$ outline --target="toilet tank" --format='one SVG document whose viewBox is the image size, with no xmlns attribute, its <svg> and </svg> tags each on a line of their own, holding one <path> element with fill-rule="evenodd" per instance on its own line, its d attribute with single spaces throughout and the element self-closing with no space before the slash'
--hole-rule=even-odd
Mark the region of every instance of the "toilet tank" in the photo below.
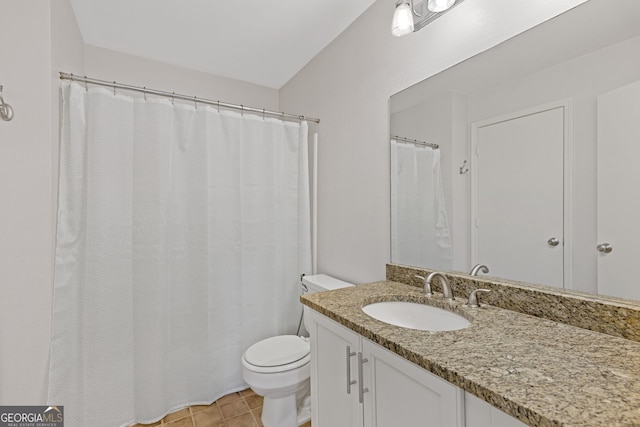
<svg viewBox="0 0 640 427">
<path fill-rule="evenodd" d="M 304 284 L 306 288 L 304 293 L 312 293 L 331 290 L 353 286 L 353 284 L 346 282 L 324 274 L 318 274 L 314 275 L 304 276 L 302 280 L 303 286 Z"/>
<path fill-rule="evenodd" d="M 324 274 L 319 274 L 313 275 L 304 276 L 302 279 L 303 294 L 307 294 L 337 289 L 354 286 L 354 285 Z M 302 331 L 298 331 L 301 335 L 309 337 L 308 326 L 306 323 L 306 316 L 304 316 L 305 319 L 303 323 L 304 326 Z M 303 312 L 306 313 L 310 308 L 306 306 L 303 306 Z"/>
</svg>

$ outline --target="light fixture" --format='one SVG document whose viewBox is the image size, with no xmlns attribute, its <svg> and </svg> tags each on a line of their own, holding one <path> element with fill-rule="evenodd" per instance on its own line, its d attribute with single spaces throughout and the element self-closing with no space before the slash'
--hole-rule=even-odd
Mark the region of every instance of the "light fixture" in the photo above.
<svg viewBox="0 0 640 427">
<path fill-rule="evenodd" d="M 397 0 L 396 7 L 392 21 L 392 26 L 391 31 L 393 36 L 399 37 L 410 33 L 414 31 L 414 24 L 411 7 L 408 0 Z"/>
<path fill-rule="evenodd" d="M 428 0 L 428 9 L 433 12 L 442 12 L 450 8 L 455 2 L 455 0 Z"/>
<path fill-rule="evenodd" d="M 465 0 L 397 0 L 392 22 L 392 35 L 399 37 L 421 29 L 434 20 Z"/>
</svg>

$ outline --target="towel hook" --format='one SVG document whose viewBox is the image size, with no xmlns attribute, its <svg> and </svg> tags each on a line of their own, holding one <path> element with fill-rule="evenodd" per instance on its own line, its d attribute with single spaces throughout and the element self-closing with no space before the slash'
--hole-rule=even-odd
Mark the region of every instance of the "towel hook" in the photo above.
<svg viewBox="0 0 640 427">
<path fill-rule="evenodd" d="M 462 175 L 467 173 L 468 171 L 469 173 L 469 168 L 467 165 L 467 160 L 464 160 L 463 164 L 462 165 L 459 169 L 459 173 Z"/>
<path fill-rule="evenodd" d="M 3 87 L 4 86 L 0 85 L 0 118 L 1 118 L 5 121 L 11 121 L 14 115 L 14 111 L 13 109 L 9 104 L 5 103 L 5 102 L 2 96 Z"/>
</svg>

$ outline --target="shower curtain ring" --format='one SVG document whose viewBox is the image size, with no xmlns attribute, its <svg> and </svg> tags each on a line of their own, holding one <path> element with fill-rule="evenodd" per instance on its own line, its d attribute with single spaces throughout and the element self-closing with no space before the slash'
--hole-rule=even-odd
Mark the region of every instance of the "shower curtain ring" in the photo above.
<svg viewBox="0 0 640 427">
<path fill-rule="evenodd" d="M 115 97 L 116 95 L 116 81 L 113 81 L 113 93 Z"/>
<path fill-rule="evenodd" d="M 84 79 L 85 88 L 86 92 L 88 92 L 88 88 L 87 77 L 85 74 Z"/>
<path fill-rule="evenodd" d="M 245 106 L 241 105 L 241 117 L 244 117 L 244 107 Z"/>
<path fill-rule="evenodd" d="M 283 112 L 281 112 L 282 117 L 281 119 L 283 124 L 285 121 L 285 113 Z"/>
<path fill-rule="evenodd" d="M 194 103 L 194 107 L 197 111 L 197 97 L 195 96 L 193 97 Z"/>
<path fill-rule="evenodd" d="M 220 102 L 218 99 L 217 104 L 217 111 L 219 115 L 220 112 Z"/>
<path fill-rule="evenodd" d="M 263 107 L 262 114 L 263 122 L 265 119 L 265 110 Z"/>
<path fill-rule="evenodd" d="M 146 86 L 144 86 L 143 89 L 143 94 L 144 100 L 146 103 L 147 99 L 147 93 Z"/>
<path fill-rule="evenodd" d="M 175 103 L 175 92 L 172 92 L 172 105 L 176 104 Z"/>
</svg>

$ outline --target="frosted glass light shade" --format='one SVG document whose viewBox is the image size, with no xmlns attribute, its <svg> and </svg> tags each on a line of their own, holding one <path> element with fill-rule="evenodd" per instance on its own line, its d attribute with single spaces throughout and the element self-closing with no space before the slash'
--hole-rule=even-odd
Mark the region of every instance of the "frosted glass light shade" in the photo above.
<svg viewBox="0 0 640 427">
<path fill-rule="evenodd" d="M 449 8 L 455 3 L 455 0 L 428 0 L 428 2 L 427 6 L 430 11 L 435 12 L 441 12 L 448 9 Z"/>
<path fill-rule="evenodd" d="M 392 21 L 392 26 L 391 31 L 393 36 L 399 37 L 413 32 L 414 28 L 413 18 L 412 13 L 410 7 L 408 3 L 404 2 L 396 6 Z"/>
</svg>

